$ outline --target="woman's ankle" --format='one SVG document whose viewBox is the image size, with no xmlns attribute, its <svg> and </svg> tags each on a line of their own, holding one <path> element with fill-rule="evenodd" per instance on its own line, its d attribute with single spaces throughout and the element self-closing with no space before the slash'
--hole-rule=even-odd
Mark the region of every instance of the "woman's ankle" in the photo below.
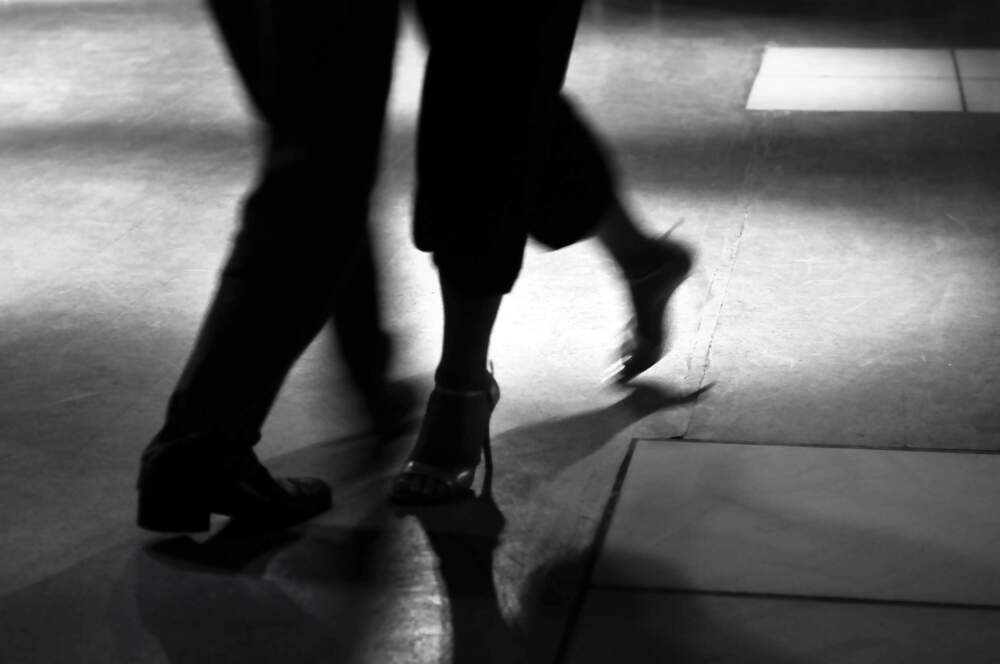
<svg viewBox="0 0 1000 664">
<path fill-rule="evenodd" d="M 656 268 L 660 261 L 659 242 L 654 238 L 647 235 L 635 222 L 621 204 L 616 202 L 608 210 L 601 225 L 596 229 L 595 236 L 614 261 L 627 279 L 638 278 Z"/>
<path fill-rule="evenodd" d="M 486 389 L 490 382 L 490 373 L 484 365 L 480 370 L 471 369 L 467 367 L 453 367 L 439 366 L 435 373 L 435 386 L 450 390 L 461 391 L 480 391 Z"/>
</svg>

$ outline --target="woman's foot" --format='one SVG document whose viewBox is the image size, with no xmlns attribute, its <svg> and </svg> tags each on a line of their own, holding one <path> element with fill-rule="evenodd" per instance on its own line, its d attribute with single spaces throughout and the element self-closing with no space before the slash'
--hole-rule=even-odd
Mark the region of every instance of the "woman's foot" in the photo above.
<svg viewBox="0 0 1000 664">
<path fill-rule="evenodd" d="M 620 352 L 619 360 L 608 370 L 608 380 L 620 383 L 628 382 L 658 362 L 665 352 L 668 326 L 665 320 L 666 308 L 670 298 L 689 273 L 693 263 L 693 252 L 683 245 L 669 238 L 669 232 L 654 242 L 643 269 L 631 269 L 626 279 L 634 314 L 629 324 Z"/>
<path fill-rule="evenodd" d="M 485 385 L 478 389 L 454 389 L 438 384 L 431 394 L 416 445 L 404 467 L 394 481 L 390 494 L 391 500 L 398 504 L 435 504 L 455 501 L 471 496 L 474 477 L 483 453 L 489 453 L 489 419 L 499 398 L 499 388 L 492 374 L 487 374 Z"/>
</svg>

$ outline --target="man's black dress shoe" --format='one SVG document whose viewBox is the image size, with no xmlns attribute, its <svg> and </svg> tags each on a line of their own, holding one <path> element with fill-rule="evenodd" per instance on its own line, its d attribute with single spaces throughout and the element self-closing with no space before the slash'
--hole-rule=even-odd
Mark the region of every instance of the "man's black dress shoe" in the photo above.
<svg viewBox="0 0 1000 664">
<path fill-rule="evenodd" d="M 190 454 L 190 446 L 183 444 L 162 445 L 153 442 L 143 454 L 138 485 L 139 494 L 137 522 L 141 528 L 161 532 L 196 532 L 209 530 L 211 513 L 229 516 L 250 526 L 272 528 L 293 525 L 328 510 L 332 503 L 330 488 L 324 481 L 314 478 L 273 478 L 250 449 L 210 456 Z"/>
</svg>

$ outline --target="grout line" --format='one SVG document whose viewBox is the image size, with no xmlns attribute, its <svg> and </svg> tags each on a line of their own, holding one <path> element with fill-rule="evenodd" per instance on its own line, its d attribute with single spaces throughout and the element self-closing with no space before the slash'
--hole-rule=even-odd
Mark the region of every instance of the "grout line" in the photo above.
<svg viewBox="0 0 1000 664">
<path fill-rule="evenodd" d="M 636 442 L 673 442 L 694 443 L 714 445 L 733 445 L 767 447 L 791 447 L 805 449 L 837 449 L 904 452 L 918 452 L 925 453 L 979 455 L 990 456 L 1000 455 L 1000 450 L 963 448 L 937 448 L 933 447 L 923 448 L 892 446 L 879 446 L 855 444 L 775 442 L 767 442 L 743 440 L 713 440 L 697 438 L 684 438 L 680 440 L 675 436 L 656 437 L 652 436 L 644 436 L 636 439 Z"/>
<path fill-rule="evenodd" d="M 587 553 L 583 576 L 579 589 L 570 608 L 570 613 L 563 631 L 553 662 L 559 664 L 567 663 L 569 648 L 589 590 L 592 586 L 591 581 L 598 557 L 603 545 L 635 450 L 637 439 L 633 438 L 618 471 L 609 497 L 602 514 L 593 543 Z"/>
<path fill-rule="evenodd" d="M 729 293 L 729 288 L 741 248 L 743 239 L 750 216 L 751 202 L 746 199 L 746 193 L 755 168 L 757 149 L 757 142 L 751 133 L 749 137 L 753 146 L 743 170 L 743 178 L 741 184 L 741 219 L 736 235 L 726 257 L 726 262 L 714 273 L 707 290 L 706 299 L 711 302 L 713 289 L 718 283 L 721 291 L 718 297 L 718 304 L 711 316 L 711 320 L 705 327 L 707 331 L 703 334 L 701 324 L 693 344 L 692 357 L 696 353 L 699 346 L 704 342 L 704 351 L 701 355 L 701 370 L 696 390 L 702 390 L 711 365 L 711 356 L 716 334 Z M 690 429 L 700 395 L 695 400 L 694 406 L 690 410 L 682 433 L 672 438 L 685 439 Z M 703 342 L 704 336 L 708 339 Z"/>
<path fill-rule="evenodd" d="M 960 69 L 957 58 L 956 50 L 954 48 L 949 50 L 954 69 L 963 112 L 969 112 L 967 101 Z"/>
<path fill-rule="evenodd" d="M 983 611 L 1000 611 L 1000 604 L 975 604 L 956 602 L 845 597 L 841 596 L 809 595 L 740 591 L 728 591 L 704 589 L 635 587 L 617 585 L 592 585 L 591 589 L 610 592 L 655 594 L 660 595 L 694 595 L 742 599 L 764 599 L 779 600 L 871 605 L 898 606 L 920 608 L 951 609 L 961 609 Z"/>
<path fill-rule="evenodd" d="M 855 74 L 768 74 L 762 77 L 758 74 L 757 78 L 774 79 L 797 80 L 833 79 L 864 80 L 932 80 L 937 81 L 952 80 L 957 77 L 953 75 L 880 74 L 876 75 L 872 74 L 863 75 Z"/>
</svg>

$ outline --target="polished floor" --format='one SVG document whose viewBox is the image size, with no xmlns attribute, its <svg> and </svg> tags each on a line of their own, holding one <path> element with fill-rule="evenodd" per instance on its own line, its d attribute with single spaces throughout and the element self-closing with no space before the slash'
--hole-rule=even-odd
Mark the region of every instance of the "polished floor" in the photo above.
<svg viewBox="0 0 1000 664">
<path fill-rule="evenodd" d="M 617 656 L 633 662 L 680 661 L 829 662 L 993 662 L 1000 651 L 1000 629 L 994 623 L 1000 603 L 1000 566 L 995 555 L 1000 538 L 998 474 L 1000 454 L 828 445 L 781 445 L 650 439 L 637 441 L 593 570 L 568 662 L 607 662 Z"/>
<path fill-rule="evenodd" d="M 0 500 L 0 639 L 3 662 L 601 662 L 622 660 L 660 662 L 992 662 L 1000 659 L 996 505 L 1000 404 L 1000 114 L 964 106 L 943 110 L 757 110 L 749 101 L 766 55 L 780 49 L 917 50 L 956 54 L 996 52 L 1000 14 L 986 2 L 873 2 L 591 2 L 580 30 L 567 86 L 614 152 L 628 202 L 650 231 L 673 231 L 698 250 L 698 268 L 674 298 L 671 353 L 633 388 L 624 390 L 600 384 L 629 312 L 612 266 L 592 243 L 549 254 L 531 247 L 521 281 L 501 311 L 492 354 L 503 395 L 493 421 L 495 471 L 490 498 L 403 516 L 387 507 L 384 493 L 414 434 L 376 450 L 326 336 L 319 338 L 293 369 L 258 451 L 277 471 L 322 475 L 334 485 L 334 510 L 280 537 L 232 532 L 221 519 L 211 534 L 193 539 L 155 537 L 133 526 L 135 466 L 182 365 L 232 232 L 236 207 L 254 169 L 254 126 L 206 18 L 194 0 L 10 0 L 0 5 Z M 423 50 L 409 22 L 400 41 L 383 173 L 373 211 L 391 324 L 403 345 L 393 373 L 427 392 L 440 340 L 438 294 L 433 267 L 408 243 L 413 135 Z M 981 100 L 996 99 L 989 54 L 946 80 L 980 82 Z"/>
</svg>

